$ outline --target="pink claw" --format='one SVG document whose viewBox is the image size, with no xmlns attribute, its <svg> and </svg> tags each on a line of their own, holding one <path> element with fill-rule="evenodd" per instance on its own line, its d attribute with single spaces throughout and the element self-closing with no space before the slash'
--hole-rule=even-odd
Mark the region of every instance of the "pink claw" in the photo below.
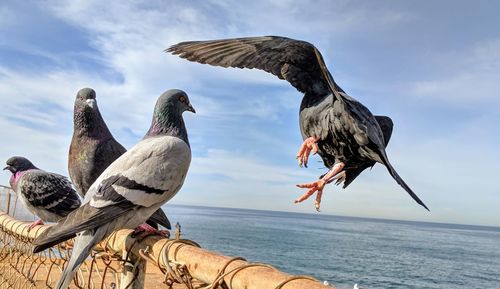
<svg viewBox="0 0 500 289">
<path fill-rule="evenodd" d="M 39 225 L 44 225 L 44 222 L 40 219 L 38 219 L 38 220 L 31 223 L 28 227 L 28 232 L 35 227 Z"/>
<path fill-rule="evenodd" d="M 140 235 L 144 237 L 151 235 L 157 235 L 165 237 L 169 237 L 171 233 L 167 230 L 158 230 L 149 225 L 145 223 L 144 223 L 135 228 L 132 234 L 133 237 Z"/>
<path fill-rule="evenodd" d="M 305 139 L 298 152 L 297 155 L 298 163 L 301 168 L 303 164 L 307 169 L 307 165 L 310 153 L 313 152 L 315 155 L 318 151 L 318 147 L 317 142 L 319 139 L 319 137 L 310 137 L 306 139 Z"/>
</svg>

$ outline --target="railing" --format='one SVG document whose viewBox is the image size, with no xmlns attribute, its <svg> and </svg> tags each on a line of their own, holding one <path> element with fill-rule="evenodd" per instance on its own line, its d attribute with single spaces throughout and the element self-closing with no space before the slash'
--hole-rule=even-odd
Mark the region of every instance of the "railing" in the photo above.
<svg viewBox="0 0 500 289">
<path fill-rule="evenodd" d="M 250 263 L 239 257 L 231 258 L 201 248 L 193 241 L 180 239 L 180 229 L 176 233 L 176 238 L 170 239 L 152 235 L 142 239 L 131 238 L 131 230 L 121 230 L 114 233 L 95 248 L 90 256 L 79 269 L 72 283 L 73 288 L 110 288 L 115 289 L 164 288 L 213 289 L 217 288 L 230 289 L 331 289 L 332 287 L 324 285 L 308 276 L 292 276 L 281 272 L 267 264 Z M 53 288 L 59 277 L 71 252 L 72 240 L 40 253 L 32 254 L 32 240 L 44 231 L 48 226 L 37 226 L 28 232 L 28 223 L 16 219 L 5 212 L 9 209 L 12 214 L 13 206 L 9 203 L 4 212 L 0 210 L 0 289 Z M 15 199 L 15 195 L 6 198 Z M 0 198 L 0 206 L 4 202 Z"/>
</svg>

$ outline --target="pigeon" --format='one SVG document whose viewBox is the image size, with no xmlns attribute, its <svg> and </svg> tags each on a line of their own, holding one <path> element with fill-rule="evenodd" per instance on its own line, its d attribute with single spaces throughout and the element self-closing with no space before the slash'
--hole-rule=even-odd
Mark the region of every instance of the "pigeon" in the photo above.
<svg viewBox="0 0 500 289">
<path fill-rule="evenodd" d="M 68 164 L 68 169 L 71 180 L 79 193 L 83 197 L 93 183 L 108 166 L 127 150 L 114 138 L 103 119 L 96 102 L 96 94 L 94 90 L 90 88 L 84 88 L 78 91 L 75 101 L 74 110 L 74 130 L 69 151 Z M 157 229 L 159 224 L 171 230 L 171 225 L 167 217 L 161 208 L 155 212 L 147 223 Z"/>
<path fill-rule="evenodd" d="M 69 151 L 68 166 L 69 175 L 79 194 L 83 197 L 92 184 L 109 165 L 126 151 L 126 150 L 112 135 L 102 117 L 96 102 L 96 94 L 94 90 L 90 88 L 84 88 L 78 91 L 75 101 L 74 110 L 74 130 Z"/>
<path fill-rule="evenodd" d="M 82 204 L 78 195 L 67 178 L 58 174 L 49 172 L 39 169 L 30 161 L 27 158 L 19 156 L 13 156 L 6 161 L 6 166 L 3 170 L 9 170 L 12 174 L 10 181 L 10 185 L 26 208 L 40 219 L 34 222 L 29 225 L 29 230 L 38 225 L 42 225 L 44 221 L 47 222 L 56 222 L 66 216 Z"/>
<path fill-rule="evenodd" d="M 68 288 L 73 276 L 81 263 L 85 260 L 94 246 L 109 235 L 115 230 L 136 228 L 145 221 L 162 205 L 172 198 L 181 188 L 187 174 L 191 159 L 191 151 L 187 133 L 182 116 L 183 111 L 195 112 L 186 93 L 180 90 L 168 90 L 158 98 L 154 111 L 151 126 L 144 138 L 110 165 L 104 171 L 91 186 L 87 192 L 82 206 L 75 210 L 55 225 L 50 227 L 34 240 L 34 254 L 66 240 L 78 233 L 71 256 L 55 288 L 60 289 Z"/>
<path fill-rule="evenodd" d="M 265 36 L 202 41 L 192 41 L 179 43 L 169 47 L 166 51 L 190 61 L 224 67 L 260 69 L 286 80 L 300 92 L 304 94 L 300 107 L 299 124 L 304 141 L 297 155 L 300 166 L 306 166 L 310 153 L 318 153 L 329 171 L 316 182 L 297 185 L 297 187 L 310 189 L 294 202 L 301 202 L 317 192 L 315 206 L 319 212 L 320 204 L 324 186 L 340 174 L 344 175 L 338 180 L 347 185 L 367 167 L 375 163 L 383 164 L 397 183 L 405 189 L 416 202 L 428 210 L 426 206 L 403 180 L 390 163 L 385 150 L 386 142 L 381 125 L 373 114 L 361 103 L 345 93 L 336 83 L 328 70 L 320 53 L 316 47 L 308 42 L 277 36 Z"/>
</svg>

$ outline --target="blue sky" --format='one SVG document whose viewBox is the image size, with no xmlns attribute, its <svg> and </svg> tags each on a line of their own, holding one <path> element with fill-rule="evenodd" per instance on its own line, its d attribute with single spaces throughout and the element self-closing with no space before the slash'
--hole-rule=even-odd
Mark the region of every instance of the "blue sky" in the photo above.
<svg viewBox="0 0 500 289">
<path fill-rule="evenodd" d="M 189 62 L 161 52 L 165 48 L 180 41 L 263 35 L 279 35 L 309 41 L 320 49 L 334 78 L 348 93 L 368 106 L 373 113 L 390 116 L 396 124 L 387 153 L 400 174 L 431 209 L 431 214 L 412 201 L 380 164 L 363 173 L 347 190 L 331 185 L 324 190 L 322 213 L 355 216 L 490 225 L 500 226 L 500 164 L 499 144 L 500 38 L 499 2 L 492 1 L 318 1 L 312 6 L 309 1 L 215 1 L 43 1 L 3 1 L 0 5 L 0 140 L 0 159 L 4 160 L 13 155 L 25 155 L 41 168 L 67 175 L 67 153 L 72 131 L 72 111 L 75 94 L 80 88 L 91 87 L 96 90 L 100 110 L 117 139 L 128 148 L 137 142 L 147 130 L 156 98 L 166 89 L 179 88 L 186 91 L 198 113 L 185 115 L 193 151 L 193 161 L 186 184 L 171 203 L 293 211 L 315 213 L 312 199 L 296 206 L 292 201 L 304 192 L 294 184 L 312 181 L 325 171 L 318 157 L 313 157 L 309 169 L 299 169 L 294 156 L 301 143 L 298 125 L 298 109 L 302 95 L 287 83 L 261 71 L 216 68 Z M 4 172 L 3 183 L 8 183 L 8 174 Z"/>
</svg>

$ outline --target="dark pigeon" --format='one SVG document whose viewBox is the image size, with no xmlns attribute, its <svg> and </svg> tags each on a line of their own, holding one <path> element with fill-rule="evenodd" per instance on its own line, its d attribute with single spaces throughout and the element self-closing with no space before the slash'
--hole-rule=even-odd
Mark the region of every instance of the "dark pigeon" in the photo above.
<svg viewBox="0 0 500 289">
<path fill-rule="evenodd" d="M 319 51 L 310 43 L 282 37 L 267 36 L 204 41 L 194 41 L 184 42 L 171 46 L 166 51 L 191 61 L 223 67 L 250 68 L 261 69 L 287 81 L 304 95 L 300 108 L 300 127 L 304 142 L 297 157 L 300 165 L 306 165 L 310 152 L 318 152 L 325 164 L 330 170 L 318 181 L 297 186 L 310 189 L 295 202 L 302 202 L 317 191 L 316 206 L 318 210 L 325 184 L 332 181 L 339 173 L 346 174 L 342 180 L 346 186 L 362 171 L 376 162 L 383 164 L 392 176 L 411 196 L 419 204 L 428 209 L 425 205 L 403 180 L 389 162 L 385 149 L 386 143 L 381 125 L 366 107 L 345 93 L 335 82 L 327 68 Z"/>
<path fill-rule="evenodd" d="M 152 123 L 144 139 L 122 155 L 108 167 L 104 171 L 92 185 L 86 193 L 84 203 L 81 207 L 71 213 L 56 225 L 50 227 L 34 240 L 34 252 L 39 252 L 66 240 L 78 233 L 71 256 L 55 288 L 64 289 L 68 287 L 78 267 L 87 257 L 94 246 L 117 229 L 132 229 L 142 224 L 159 208 L 176 194 L 183 185 L 191 160 L 191 151 L 185 126 L 182 116 L 183 111 L 194 111 L 185 92 L 178 90 L 169 90 L 159 97 L 154 110 Z"/>
<path fill-rule="evenodd" d="M 10 185 L 26 208 L 40 219 L 30 225 L 30 229 L 37 225 L 43 224 L 43 221 L 48 222 L 56 222 L 58 221 L 80 206 L 81 202 L 78 195 L 67 178 L 61 175 L 44 171 L 33 165 L 31 161 L 23 157 L 15 156 L 7 160 L 5 170 L 9 170 L 12 174 L 10 181 Z"/>
<path fill-rule="evenodd" d="M 78 192 L 83 196 L 94 182 L 106 168 L 120 156 L 127 151 L 113 136 L 107 126 L 99 110 L 96 100 L 96 94 L 94 90 L 90 88 L 84 88 L 78 91 L 75 101 L 74 110 L 74 131 L 69 151 L 68 164 L 69 175 Z M 171 230 L 171 224 L 161 208 L 146 222 L 157 229 L 159 224 Z"/>
</svg>

